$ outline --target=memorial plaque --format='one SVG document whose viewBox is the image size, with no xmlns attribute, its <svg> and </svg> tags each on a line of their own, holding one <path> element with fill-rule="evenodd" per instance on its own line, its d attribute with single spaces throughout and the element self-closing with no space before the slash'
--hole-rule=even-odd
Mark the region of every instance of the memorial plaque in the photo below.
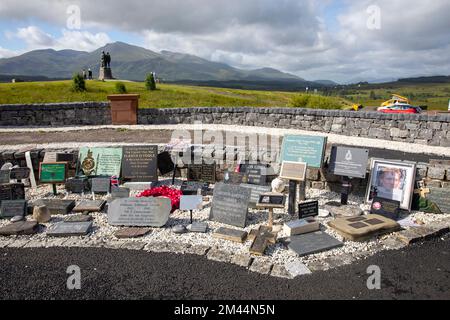
<svg viewBox="0 0 450 320">
<path fill-rule="evenodd" d="M 187 228 L 189 232 L 198 233 L 206 233 L 208 228 L 208 224 L 207 223 L 199 222 L 195 222 L 191 224 L 193 225 L 188 226 L 188 228 Z"/>
<path fill-rule="evenodd" d="M 248 184 L 259 185 L 265 185 L 266 183 L 266 177 L 261 174 L 261 169 L 248 169 L 246 172 L 248 179 Z"/>
<path fill-rule="evenodd" d="M 10 170 L 0 170 L 0 184 L 6 184 L 10 183 Z"/>
<path fill-rule="evenodd" d="M 166 198 L 136 198 L 118 199 L 111 203 L 108 209 L 108 224 L 115 226 L 146 227 L 155 227 L 159 228 L 164 226 L 168 221 L 172 207 L 170 199 Z"/>
<path fill-rule="evenodd" d="M 286 196 L 282 194 L 277 194 L 267 193 L 269 194 L 264 194 L 260 195 L 260 198 L 258 202 L 258 206 L 275 207 L 283 207 L 285 206 Z"/>
<path fill-rule="evenodd" d="M 248 189 L 251 191 L 251 195 L 249 201 L 249 208 L 256 208 L 257 203 L 260 199 L 260 195 L 270 192 L 272 190 L 270 186 L 262 186 L 247 184 L 240 184 L 240 186 Z"/>
<path fill-rule="evenodd" d="M 120 177 L 122 158 L 123 153 L 121 148 L 91 148 L 83 147 L 79 149 L 79 153 L 78 162 L 79 160 L 77 176 L 115 176 Z"/>
<path fill-rule="evenodd" d="M 188 180 L 191 181 L 198 181 L 211 183 L 215 183 L 216 181 L 216 165 L 215 163 L 213 164 L 193 164 L 188 166 Z"/>
<path fill-rule="evenodd" d="M 84 192 L 89 190 L 88 181 L 86 178 L 69 178 L 66 182 L 65 187 L 67 191 L 72 193 L 79 194 L 84 193 Z"/>
<path fill-rule="evenodd" d="M 364 178 L 366 177 L 368 161 L 369 154 L 369 150 L 365 149 L 344 147 L 338 146 L 333 146 L 331 152 L 329 172 L 334 175 L 343 176 L 354 178 Z"/>
<path fill-rule="evenodd" d="M 166 151 L 159 154 L 158 153 L 157 162 L 158 168 L 160 172 L 161 175 L 165 175 L 174 171 L 175 165 L 169 152 Z"/>
<path fill-rule="evenodd" d="M 74 164 L 75 160 L 75 155 L 72 153 L 57 153 L 56 156 L 56 161 L 54 162 L 68 162 L 69 164 L 69 166 L 72 166 Z"/>
<path fill-rule="evenodd" d="M 22 167 L 18 168 L 15 168 L 11 169 L 10 175 L 10 179 L 17 180 L 29 179 L 31 171 L 30 168 L 26 167 Z"/>
<path fill-rule="evenodd" d="M 125 181 L 136 182 L 151 182 L 158 181 L 157 166 L 158 146 L 153 145 L 151 146 L 129 146 L 123 147 L 122 172 L 122 177 Z"/>
<path fill-rule="evenodd" d="M 92 178 L 91 183 L 91 191 L 94 193 L 102 194 L 109 193 L 110 193 L 111 185 L 111 180 L 108 176 L 108 178 Z"/>
<path fill-rule="evenodd" d="M 16 236 L 25 235 L 29 235 L 36 234 L 39 230 L 39 225 L 37 222 L 33 221 L 22 221 L 18 222 L 15 222 L 0 228 L 0 236 L 7 236 L 18 235 Z"/>
<path fill-rule="evenodd" d="M 227 184 L 236 184 L 234 185 L 245 183 L 246 185 L 248 181 L 248 177 L 246 173 L 234 172 L 226 170 L 224 173 L 224 183 Z"/>
<path fill-rule="evenodd" d="M 79 236 L 83 236 L 87 235 L 92 227 L 93 222 L 82 222 L 74 223 L 64 222 L 60 222 L 51 226 L 47 231 L 47 236 L 56 237 L 66 237 Z"/>
<path fill-rule="evenodd" d="M 238 227 L 245 228 L 247 221 L 248 208 L 251 192 L 249 189 L 236 185 L 229 185 L 222 183 L 217 183 L 214 189 L 212 205 L 209 218 L 210 220 Z"/>
<path fill-rule="evenodd" d="M 120 239 L 137 238 L 142 237 L 152 232 L 152 229 L 148 228 L 125 228 L 119 230 L 114 233 L 114 236 Z"/>
<path fill-rule="evenodd" d="M 240 243 L 243 243 L 247 237 L 248 233 L 245 231 L 232 229 L 228 228 L 223 228 L 223 227 L 218 229 L 213 233 L 213 237 L 227 240 Z"/>
<path fill-rule="evenodd" d="M 25 200 L 6 200 L 1 202 L 0 214 L 0 218 L 12 218 L 16 216 L 20 216 L 25 217 L 25 216 L 27 212 L 27 201 Z"/>
<path fill-rule="evenodd" d="M 305 181 L 306 179 L 307 164 L 305 163 L 299 162 L 295 162 L 283 161 L 281 168 L 280 174 L 280 178 L 296 181 Z"/>
<path fill-rule="evenodd" d="M 306 136 L 288 135 L 284 137 L 282 146 L 281 155 L 281 161 L 298 162 L 302 162 L 307 163 L 308 167 L 315 168 L 320 168 L 322 167 L 324 155 L 327 143 L 327 137 L 311 136 Z"/>
<path fill-rule="evenodd" d="M 209 184 L 207 183 L 198 182 L 194 181 L 183 181 L 181 187 L 181 192 L 185 195 L 197 195 L 199 188 L 202 195 L 206 195 L 208 193 L 209 189 Z"/>
<path fill-rule="evenodd" d="M 82 214 L 80 215 L 72 215 L 64 219 L 64 222 L 69 223 L 73 223 L 88 222 L 93 220 L 93 217 L 89 215 L 86 215 Z"/>
<path fill-rule="evenodd" d="M 111 197 L 116 199 L 123 198 L 129 198 L 130 196 L 130 189 L 128 188 L 118 187 L 120 188 L 116 187 L 111 189 Z"/>
<path fill-rule="evenodd" d="M 75 201 L 73 200 L 50 199 L 49 199 L 41 199 L 34 201 L 32 205 L 35 207 L 38 206 L 46 206 L 49 210 L 51 215 L 65 215 L 70 213 L 75 206 Z"/>
<path fill-rule="evenodd" d="M 5 200 L 21 200 L 25 199 L 25 191 L 24 184 L 22 183 L 11 183 L 7 184 L 4 184 L 0 185 L 0 203 Z"/>
<path fill-rule="evenodd" d="M 65 183 L 67 177 L 68 171 L 67 162 L 56 162 L 54 163 L 40 163 L 40 182 L 44 184 L 49 183 L 47 184 Z"/>
<path fill-rule="evenodd" d="M 450 214 L 450 188 L 434 188 L 430 187 L 430 193 L 427 194 L 427 199 L 436 204 L 442 212 L 443 213 L 445 213 Z M 449 170 L 447 174 L 449 175 Z"/>
<path fill-rule="evenodd" d="M 246 163 L 242 163 L 239 167 L 239 171 L 244 173 L 248 173 L 250 169 L 251 170 L 256 169 L 256 170 L 260 170 L 260 174 L 263 176 L 266 176 L 271 175 L 269 171 L 270 171 L 270 166 L 259 163 L 255 164 Z"/>
<path fill-rule="evenodd" d="M 380 215 L 394 220 L 398 220 L 399 218 L 400 206 L 400 201 L 391 200 L 378 197 L 375 197 L 372 202 L 371 209 L 370 213 Z"/>
<path fill-rule="evenodd" d="M 57 153 L 55 152 L 45 152 L 43 162 L 46 163 L 52 163 L 57 162 Z"/>
<path fill-rule="evenodd" d="M 317 201 L 310 201 L 308 202 L 300 203 L 299 206 L 299 219 L 310 217 L 318 216 L 319 212 L 319 202 Z"/>
<path fill-rule="evenodd" d="M 83 200 L 72 210 L 75 212 L 100 212 L 103 208 L 106 202 L 103 200 Z"/>
<path fill-rule="evenodd" d="M 321 231 L 316 232 L 304 234 L 290 237 L 290 242 L 288 248 L 299 255 L 300 257 L 325 251 L 337 248 L 343 246 L 344 244 L 326 233 Z"/>
<path fill-rule="evenodd" d="M 202 207 L 203 201 L 203 196 L 199 195 L 185 195 L 180 197 L 180 210 L 185 211 L 196 210 L 200 210 L 204 207 Z"/>
</svg>

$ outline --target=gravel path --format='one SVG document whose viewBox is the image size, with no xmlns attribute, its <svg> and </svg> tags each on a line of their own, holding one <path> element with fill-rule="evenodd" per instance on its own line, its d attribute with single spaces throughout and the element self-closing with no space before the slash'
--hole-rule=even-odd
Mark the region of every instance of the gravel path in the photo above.
<svg viewBox="0 0 450 320">
<path fill-rule="evenodd" d="M 450 299 L 450 240 L 447 236 L 445 241 L 438 240 L 411 246 L 400 251 L 391 251 L 380 253 L 366 260 L 326 272 L 321 272 L 291 280 L 280 279 L 249 272 L 245 269 L 229 264 L 210 261 L 202 257 L 190 255 L 160 254 L 136 251 L 83 248 L 17 249 L 0 249 L 0 299 L 154 299 L 159 300 L 188 299 L 213 300 L 222 299 L 283 300 L 308 299 Z M 69 265 L 80 266 L 82 283 L 81 290 L 69 291 L 66 287 L 67 277 L 66 270 Z M 371 264 L 381 267 L 381 290 L 368 290 L 366 284 L 368 278 L 367 269 Z M 162 309 L 162 313 L 174 311 Z"/>
</svg>

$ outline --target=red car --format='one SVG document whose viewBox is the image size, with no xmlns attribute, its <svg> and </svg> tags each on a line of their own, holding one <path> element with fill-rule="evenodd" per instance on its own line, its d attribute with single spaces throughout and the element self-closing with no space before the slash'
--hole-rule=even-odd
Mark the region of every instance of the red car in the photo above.
<svg viewBox="0 0 450 320">
<path fill-rule="evenodd" d="M 402 113 L 417 114 L 422 112 L 422 111 L 420 107 L 416 107 L 408 104 L 395 104 L 389 106 L 378 108 L 379 113 L 380 112 L 387 113 Z"/>
</svg>

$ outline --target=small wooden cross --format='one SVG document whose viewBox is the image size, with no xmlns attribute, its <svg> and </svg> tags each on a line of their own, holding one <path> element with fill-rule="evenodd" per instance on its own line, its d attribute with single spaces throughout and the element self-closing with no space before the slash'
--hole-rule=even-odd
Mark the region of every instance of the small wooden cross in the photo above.
<svg viewBox="0 0 450 320">
<path fill-rule="evenodd" d="M 422 188 L 414 190 L 415 195 L 416 194 L 420 194 L 420 197 L 425 198 L 426 198 L 426 195 L 430 193 L 430 189 L 428 188 Z"/>
<path fill-rule="evenodd" d="M 253 241 L 250 249 L 250 253 L 261 256 L 265 254 L 264 253 L 269 243 L 275 245 L 277 237 L 277 233 L 272 231 L 272 227 L 260 226 L 258 230 L 255 229 L 250 232 L 248 239 Z"/>
</svg>

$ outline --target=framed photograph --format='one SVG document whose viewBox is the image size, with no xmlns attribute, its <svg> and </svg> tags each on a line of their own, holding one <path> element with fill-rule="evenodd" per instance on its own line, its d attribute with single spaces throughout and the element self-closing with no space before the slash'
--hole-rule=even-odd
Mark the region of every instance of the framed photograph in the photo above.
<svg viewBox="0 0 450 320">
<path fill-rule="evenodd" d="M 400 202 L 400 208 L 409 211 L 411 210 L 411 206 L 413 194 L 416 171 L 416 163 L 394 161 L 379 159 L 372 159 L 371 164 L 371 171 L 369 183 L 366 196 L 366 202 L 369 203 L 376 197 Z"/>
</svg>

